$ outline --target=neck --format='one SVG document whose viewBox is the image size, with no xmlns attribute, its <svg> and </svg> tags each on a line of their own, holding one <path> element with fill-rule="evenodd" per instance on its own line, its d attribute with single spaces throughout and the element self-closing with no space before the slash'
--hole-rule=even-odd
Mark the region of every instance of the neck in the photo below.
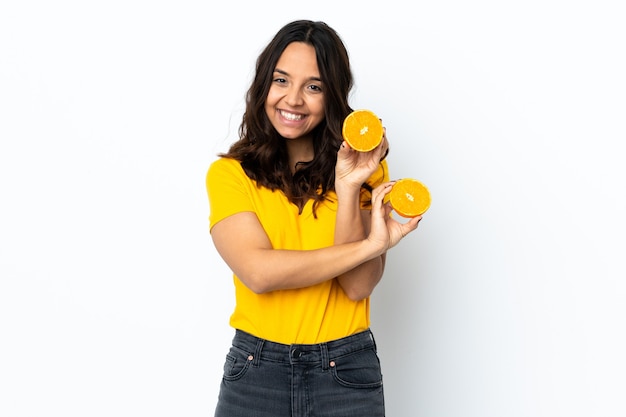
<svg viewBox="0 0 626 417">
<path fill-rule="evenodd" d="M 293 173 L 296 169 L 296 164 L 299 162 L 306 162 L 311 161 L 314 157 L 314 151 L 312 142 L 310 138 L 301 138 L 299 139 L 287 139 L 286 142 L 287 150 L 289 157 L 289 165 Z"/>
</svg>

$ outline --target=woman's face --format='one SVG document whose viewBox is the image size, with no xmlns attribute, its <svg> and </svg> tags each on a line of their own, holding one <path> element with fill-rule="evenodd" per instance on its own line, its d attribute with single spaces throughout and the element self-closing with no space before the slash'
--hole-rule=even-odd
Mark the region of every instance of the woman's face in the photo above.
<svg viewBox="0 0 626 417">
<path fill-rule="evenodd" d="M 265 105 L 267 116 L 274 127 L 282 137 L 289 139 L 297 139 L 306 137 L 324 118 L 324 95 L 314 47 L 302 42 L 293 42 L 285 48 L 274 69 L 272 81 Z"/>
</svg>

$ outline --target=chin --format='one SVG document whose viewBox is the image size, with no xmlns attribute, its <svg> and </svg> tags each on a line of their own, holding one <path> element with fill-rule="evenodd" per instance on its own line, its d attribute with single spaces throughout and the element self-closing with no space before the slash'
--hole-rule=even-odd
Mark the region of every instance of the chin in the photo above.
<svg viewBox="0 0 626 417">
<path fill-rule="evenodd" d="M 282 137 L 287 140 L 295 140 L 299 139 L 303 137 L 303 135 L 295 135 L 291 134 L 283 135 L 281 133 L 281 137 Z M 280 135 L 280 132 L 279 133 Z"/>
</svg>

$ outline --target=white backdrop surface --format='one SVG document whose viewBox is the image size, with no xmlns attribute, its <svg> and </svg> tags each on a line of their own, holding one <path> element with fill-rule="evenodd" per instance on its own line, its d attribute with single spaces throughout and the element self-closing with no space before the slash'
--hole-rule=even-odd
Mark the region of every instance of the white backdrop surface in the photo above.
<svg viewBox="0 0 626 417">
<path fill-rule="evenodd" d="M 227 324 L 233 302 L 231 275 L 214 250 L 207 229 L 208 204 L 203 179 L 210 162 L 234 140 L 256 55 L 282 25 L 299 17 L 325 21 L 339 31 L 350 52 L 356 80 L 352 107 L 371 108 L 383 118 L 391 144 L 391 176 L 419 178 L 430 187 L 434 201 L 418 230 L 391 252 L 385 277 L 373 295 L 372 320 L 384 371 L 388 415 L 419 417 L 614 417 L 626 415 L 626 306 L 624 153 L 626 98 L 623 14 L 615 1 L 545 1 L 335 2 L 265 4 L 261 2 L 141 1 L 84 2 L 4 1 L 0 13 L 0 416 L 212 416 L 225 352 L 233 332 Z"/>
</svg>

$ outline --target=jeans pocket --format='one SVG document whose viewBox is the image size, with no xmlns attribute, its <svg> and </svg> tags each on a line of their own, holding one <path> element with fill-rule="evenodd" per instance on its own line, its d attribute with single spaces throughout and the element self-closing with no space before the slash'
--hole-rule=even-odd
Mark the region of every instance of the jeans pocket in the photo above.
<svg viewBox="0 0 626 417">
<path fill-rule="evenodd" d="M 239 379 L 245 375 L 250 366 L 251 360 L 250 361 L 251 355 L 234 346 L 230 348 L 225 360 L 223 372 L 223 378 L 226 380 L 233 381 Z"/>
<path fill-rule="evenodd" d="M 331 371 L 336 382 L 345 387 L 358 388 L 374 388 L 382 386 L 382 374 L 379 359 L 374 349 L 366 349 L 331 360 Z"/>
</svg>

